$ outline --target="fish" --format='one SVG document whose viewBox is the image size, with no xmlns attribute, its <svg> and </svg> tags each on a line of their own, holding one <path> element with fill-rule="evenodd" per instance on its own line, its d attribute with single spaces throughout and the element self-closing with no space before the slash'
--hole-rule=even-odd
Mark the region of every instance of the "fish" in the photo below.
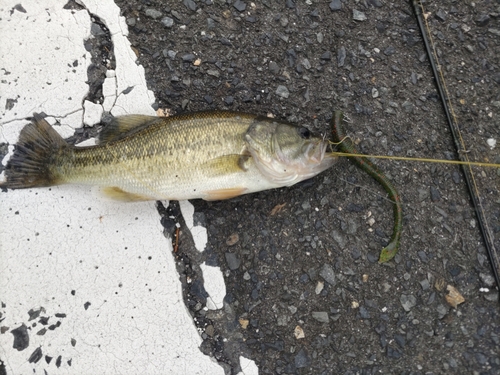
<svg viewBox="0 0 500 375">
<path fill-rule="evenodd" d="M 104 196 L 121 201 L 172 200 L 201 199 L 210 201 L 228 199 L 245 194 L 292 185 L 315 176 L 333 165 L 337 158 L 325 152 L 329 142 L 305 127 L 254 114 L 226 111 L 206 111 L 163 117 L 140 115 L 127 115 L 115 118 L 101 130 L 96 146 L 79 147 L 68 144 L 40 114 L 33 114 L 33 120 L 22 129 L 13 153 L 5 169 L 5 181 L 0 184 L 0 188 L 19 189 L 43 187 L 66 184 L 96 185 Z"/>
</svg>

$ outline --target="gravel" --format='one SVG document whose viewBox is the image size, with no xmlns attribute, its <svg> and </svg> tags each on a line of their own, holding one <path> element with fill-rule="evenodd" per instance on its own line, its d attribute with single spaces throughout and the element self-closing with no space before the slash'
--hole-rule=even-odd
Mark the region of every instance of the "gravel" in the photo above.
<svg viewBox="0 0 500 375">
<path fill-rule="evenodd" d="M 196 212 L 204 213 L 212 257 L 217 257 L 226 282 L 225 309 L 204 313 L 203 289 L 185 287 L 185 300 L 201 333 L 210 325 L 212 335 L 204 335 L 202 347 L 232 373 L 239 373 L 239 355 L 253 359 L 262 373 L 358 373 L 453 373 L 466 369 L 469 373 L 496 374 L 500 371 L 498 348 L 498 297 L 487 256 L 459 167 L 441 164 L 376 160 L 376 165 L 389 174 L 402 196 L 404 217 L 400 251 L 394 260 L 381 266 L 377 257 L 392 233 L 392 206 L 383 188 L 343 157 L 335 166 L 307 183 L 218 202 L 193 201 Z M 410 2 L 358 1 L 219 2 L 196 1 L 196 12 L 183 2 L 155 3 L 117 0 L 127 21 L 131 42 L 144 66 L 149 87 L 155 94 L 157 108 L 167 108 L 178 113 L 187 110 L 228 109 L 266 115 L 303 125 L 319 133 L 329 135 L 333 110 L 342 109 L 350 119 L 343 125 L 361 153 L 453 159 L 457 157 Z M 424 4 L 450 94 L 470 159 L 496 160 L 498 146 L 492 151 L 485 140 L 498 137 L 496 88 L 500 78 L 496 64 L 500 38 L 495 2 L 461 2 L 446 0 Z M 495 235 L 500 229 L 498 171 L 474 167 L 486 217 Z M 185 237 L 176 256 L 185 264 L 205 261 Z M 453 285 L 466 300 L 454 309 L 446 302 L 446 286 Z M 156 19 L 144 15 L 148 7 L 165 13 Z M 229 248 L 226 242 L 232 233 L 239 233 L 239 241 Z M 306 336 L 298 341 L 293 332 L 299 324 Z M 237 322 L 241 317 L 249 322 L 245 330 Z M 170 28 L 162 22 L 167 16 L 174 21 Z M 271 215 L 273 208 L 284 203 L 283 210 Z M 193 63 L 198 57 L 203 63 L 197 67 Z M 368 225 L 368 211 L 375 222 Z M 322 313 L 320 322 L 312 313 Z"/>
</svg>

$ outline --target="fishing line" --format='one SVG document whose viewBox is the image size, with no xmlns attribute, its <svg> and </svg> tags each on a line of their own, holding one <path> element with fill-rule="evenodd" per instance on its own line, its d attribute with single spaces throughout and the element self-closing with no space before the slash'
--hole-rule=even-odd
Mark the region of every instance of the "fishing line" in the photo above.
<svg viewBox="0 0 500 375">
<path fill-rule="evenodd" d="M 439 59 L 436 52 L 435 46 L 426 16 L 426 13 L 420 0 L 412 0 L 413 9 L 414 9 L 420 30 L 436 83 L 442 102 L 448 122 L 457 150 L 466 150 L 465 144 L 460 131 L 455 113 L 450 98 L 443 72 L 442 66 L 439 63 Z M 458 152 L 460 159 L 465 159 L 467 167 L 463 166 L 462 169 L 475 209 L 481 231 L 493 271 L 498 289 L 500 289 L 500 259 L 494 244 L 492 232 L 488 225 L 483 208 L 480 195 L 467 153 L 462 152 Z"/>
<path fill-rule="evenodd" d="M 346 157 L 362 157 L 378 159 L 384 159 L 406 161 L 424 162 L 429 163 L 450 164 L 471 166 L 492 167 L 496 168 L 500 168 L 500 164 L 498 163 L 479 162 L 454 160 L 422 158 L 412 157 L 393 156 L 383 155 L 356 154 L 340 152 L 331 151 L 326 154 L 333 156 Z"/>
</svg>

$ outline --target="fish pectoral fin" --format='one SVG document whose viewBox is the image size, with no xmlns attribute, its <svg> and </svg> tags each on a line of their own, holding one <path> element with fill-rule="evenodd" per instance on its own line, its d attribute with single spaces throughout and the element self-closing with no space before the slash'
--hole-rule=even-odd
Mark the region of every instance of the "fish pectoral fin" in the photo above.
<svg viewBox="0 0 500 375">
<path fill-rule="evenodd" d="M 212 176 L 217 176 L 234 173 L 241 172 L 246 172 L 248 169 L 248 164 L 251 159 L 251 155 L 243 154 L 232 154 L 228 155 L 225 155 L 206 161 L 202 166 L 206 173 L 208 173 Z"/>
<path fill-rule="evenodd" d="M 99 190 L 106 197 L 115 200 L 126 202 L 135 202 L 140 201 L 155 200 L 155 198 L 145 195 L 127 192 L 118 187 L 104 187 Z"/>
<path fill-rule="evenodd" d="M 243 194 L 247 191 L 247 189 L 243 187 L 234 187 L 236 188 L 232 188 L 213 190 L 204 192 L 205 194 L 204 200 L 208 201 L 223 200 L 233 198 L 239 196 Z"/>
<path fill-rule="evenodd" d="M 114 118 L 110 123 L 106 125 L 100 133 L 98 139 L 100 145 L 111 141 L 115 141 L 137 132 L 149 126 L 161 118 L 155 116 L 141 115 L 127 115 Z"/>
</svg>

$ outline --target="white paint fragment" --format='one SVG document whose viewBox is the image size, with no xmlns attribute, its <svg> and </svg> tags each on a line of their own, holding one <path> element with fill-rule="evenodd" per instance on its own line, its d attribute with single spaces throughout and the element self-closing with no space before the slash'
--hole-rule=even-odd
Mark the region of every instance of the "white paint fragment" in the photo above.
<svg viewBox="0 0 500 375">
<path fill-rule="evenodd" d="M 92 126 L 100 122 L 103 113 L 103 109 L 102 105 L 96 104 L 92 102 L 86 100 L 84 103 L 84 116 L 83 120 L 84 124 L 88 126 Z"/>
<path fill-rule="evenodd" d="M 226 294 L 226 289 L 223 276 L 221 271 L 219 267 L 210 266 L 205 263 L 199 265 L 203 273 L 204 285 L 205 290 L 210 296 L 207 300 L 207 307 L 211 310 L 215 310 L 223 308 L 223 300 Z"/>
<path fill-rule="evenodd" d="M 103 95 L 104 99 L 103 104 L 103 109 L 108 112 L 111 112 L 115 104 L 117 95 L 117 91 L 116 84 L 117 86 L 116 77 L 108 77 L 104 80 L 102 88 Z"/>
<path fill-rule="evenodd" d="M 242 356 L 239 357 L 240 361 L 240 364 L 242 371 L 237 374 L 239 375 L 258 375 L 259 373 L 258 368 L 254 361 L 246 358 Z"/>
<path fill-rule="evenodd" d="M 186 223 L 186 225 L 189 229 L 192 235 L 197 251 L 203 252 L 208 241 L 207 229 L 202 226 L 194 226 L 194 207 L 189 201 L 185 200 L 179 202 L 181 212 Z"/>
<path fill-rule="evenodd" d="M 71 375 L 84 373 L 163 374 L 176 369 L 185 374 L 224 374 L 222 368 L 198 349 L 201 339 L 184 304 L 170 242 L 165 239 L 153 202 L 124 204 L 93 199 L 90 187 L 65 185 L 56 187 L 0 192 L 0 288 L 4 305 L 2 325 L 13 329 L 23 324 L 31 326 L 27 312 L 43 306 L 51 323 L 61 322 L 60 326 L 40 336 L 31 328 L 29 347 L 21 352 L 13 348 L 13 336 L 8 332 L 0 336 L 0 355 L 9 374 L 55 372 L 54 361 L 49 365 L 43 360 L 31 364 L 27 360 L 37 347 L 42 347 L 43 356 L 63 356 L 59 372 Z M 0 142 L 7 142 L 11 151 L 28 116 L 35 112 L 44 112 L 61 122 L 53 128 L 65 136 L 81 124 L 83 116 L 82 102 L 87 92 L 87 67 L 91 59 L 84 47 L 84 41 L 90 34 L 90 18 L 87 10 L 64 10 L 67 0 L 46 0 L 42 3 L 26 2 L 22 4 L 27 13 L 12 10 L 19 0 L 2 0 L 0 7 L 0 57 L 4 70 L 0 70 Z M 126 95 L 119 95 L 112 113 L 116 115 L 127 113 L 155 114 L 150 105 L 154 99 L 146 86 L 143 71 L 125 51 L 132 53 L 125 37 L 126 26 L 115 4 L 110 0 L 81 1 L 112 30 L 117 62 L 115 91 L 120 92 L 131 86 L 135 88 Z M 55 317 L 56 312 L 67 314 L 63 319 Z"/>
<path fill-rule="evenodd" d="M 487 143 L 491 150 L 492 150 L 496 147 L 497 141 L 497 140 L 493 138 L 489 138 L 488 140 L 487 138 Z"/>
</svg>

